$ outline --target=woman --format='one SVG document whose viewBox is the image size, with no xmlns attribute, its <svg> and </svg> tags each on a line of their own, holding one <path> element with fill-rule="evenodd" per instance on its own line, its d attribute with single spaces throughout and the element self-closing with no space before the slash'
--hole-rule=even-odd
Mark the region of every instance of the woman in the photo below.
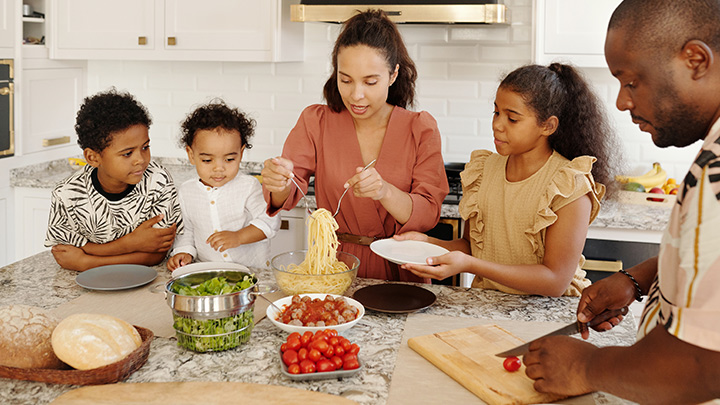
<svg viewBox="0 0 720 405">
<path fill-rule="evenodd" d="M 350 187 L 335 218 L 339 225 L 338 238 L 342 242 L 340 249 L 360 258 L 359 276 L 389 280 L 429 282 L 408 272 L 400 272 L 397 267 L 371 252 L 368 245 L 374 240 L 413 230 L 423 232 L 435 226 L 439 219 L 442 202 L 449 191 L 441 153 L 441 139 L 435 120 L 426 112 L 412 112 L 404 109 L 414 103 L 414 87 L 417 73 L 399 32 L 383 11 L 368 10 L 348 19 L 336 41 L 332 55 L 333 73 L 324 86 L 324 95 L 327 105 L 313 105 L 306 108 L 285 141 L 282 156 L 266 160 L 262 172 L 264 193 L 270 215 L 295 207 L 303 195 L 292 182 L 292 177 L 306 193 L 309 179 L 314 174 L 316 205 L 335 213 L 341 194 Z"/>
</svg>

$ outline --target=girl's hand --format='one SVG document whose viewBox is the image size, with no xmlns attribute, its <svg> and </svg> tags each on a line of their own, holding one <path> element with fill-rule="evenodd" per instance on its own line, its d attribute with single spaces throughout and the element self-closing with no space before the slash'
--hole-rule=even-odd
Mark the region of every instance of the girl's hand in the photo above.
<svg viewBox="0 0 720 405">
<path fill-rule="evenodd" d="M 293 172 L 294 168 L 293 162 L 285 158 L 278 156 L 264 161 L 264 165 L 261 171 L 262 179 L 262 185 L 271 193 L 278 193 L 287 192 L 291 182 L 290 178 L 294 176 Z"/>
<path fill-rule="evenodd" d="M 172 271 L 178 268 L 191 263 L 193 259 L 192 255 L 185 253 L 178 253 L 170 258 L 167 262 L 166 266 L 167 266 L 168 270 Z"/>
<path fill-rule="evenodd" d="M 443 255 L 435 257 L 430 257 L 427 259 L 428 265 L 404 264 L 400 266 L 403 269 L 408 270 L 420 277 L 441 280 L 459 273 L 468 267 L 472 257 L 459 251 L 452 251 Z"/>
<path fill-rule="evenodd" d="M 212 234 L 206 241 L 211 247 L 217 251 L 222 252 L 230 248 L 234 248 L 241 245 L 242 243 L 239 239 L 239 233 L 232 231 L 222 231 Z"/>
<path fill-rule="evenodd" d="M 411 231 L 400 234 L 393 235 L 393 239 L 400 241 L 407 240 L 412 240 L 426 242 L 430 242 L 429 237 L 425 234 L 420 232 L 414 231 Z"/>
<path fill-rule="evenodd" d="M 345 183 L 344 187 L 347 188 L 352 187 L 353 193 L 356 197 L 372 198 L 374 200 L 379 200 L 386 196 L 389 190 L 388 185 L 374 167 L 363 170 L 363 166 L 356 168 L 357 174 L 352 177 Z"/>
<path fill-rule="evenodd" d="M 84 270 L 85 266 L 84 262 L 87 255 L 82 249 L 71 245 L 56 245 L 51 248 L 51 252 L 59 265 L 64 268 L 74 270 Z"/>
</svg>

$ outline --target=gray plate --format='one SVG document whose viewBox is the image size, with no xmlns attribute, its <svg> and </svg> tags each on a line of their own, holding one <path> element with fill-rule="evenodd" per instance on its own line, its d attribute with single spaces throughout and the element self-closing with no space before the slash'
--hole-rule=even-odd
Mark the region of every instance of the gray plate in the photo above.
<svg viewBox="0 0 720 405">
<path fill-rule="evenodd" d="M 157 271 L 150 267 L 142 265 L 130 264 L 118 264 L 116 265 L 109 265 L 93 268 L 80 273 L 76 278 L 76 283 L 85 288 L 95 290 L 119 290 L 132 288 L 144 285 L 154 280 L 157 276 Z"/>
</svg>

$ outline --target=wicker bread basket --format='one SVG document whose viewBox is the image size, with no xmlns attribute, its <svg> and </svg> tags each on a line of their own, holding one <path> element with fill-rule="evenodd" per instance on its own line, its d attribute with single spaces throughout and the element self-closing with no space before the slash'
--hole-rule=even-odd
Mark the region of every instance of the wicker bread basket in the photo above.
<svg viewBox="0 0 720 405">
<path fill-rule="evenodd" d="M 4 378 L 70 385 L 92 385 L 114 383 L 125 379 L 145 364 L 149 355 L 150 345 L 154 337 L 153 331 L 138 326 L 134 326 L 138 331 L 142 339 L 141 346 L 120 361 L 98 368 L 87 370 L 65 369 L 45 369 L 35 368 L 29 369 L 0 366 L 0 378 Z"/>
</svg>

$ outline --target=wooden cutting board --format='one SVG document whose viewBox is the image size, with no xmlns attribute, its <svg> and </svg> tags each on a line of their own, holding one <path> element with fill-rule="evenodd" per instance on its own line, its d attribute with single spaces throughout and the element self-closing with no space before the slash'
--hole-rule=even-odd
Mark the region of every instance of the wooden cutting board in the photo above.
<svg viewBox="0 0 720 405">
<path fill-rule="evenodd" d="M 195 405 L 200 404 L 285 404 L 291 403 L 300 404 L 306 403 L 334 405 L 355 404 L 355 402 L 342 397 L 323 393 L 281 386 L 235 382 L 168 382 L 164 383 L 123 383 L 83 387 L 65 393 L 54 400 L 52 405 L 151 404 Z"/>
<path fill-rule="evenodd" d="M 475 326 L 411 338 L 408 341 L 408 346 L 484 401 L 489 404 L 516 404 L 549 403 L 563 398 L 563 396 L 543 394 L 534 390 L 532 380 L 526 376 L 524 364 L 518 372 L 507 372 L 503 366 L 503 358 L 494 355 L 525 342 L 496 325 L 479 325 Z"/>
</svg>

